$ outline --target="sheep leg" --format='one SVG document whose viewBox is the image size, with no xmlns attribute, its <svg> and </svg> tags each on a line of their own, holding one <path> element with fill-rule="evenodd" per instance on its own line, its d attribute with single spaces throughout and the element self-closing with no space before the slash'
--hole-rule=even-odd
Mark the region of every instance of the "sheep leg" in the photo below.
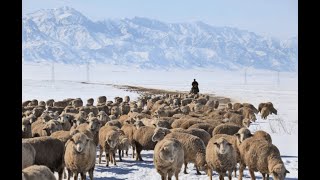
<svg viewBox="0 0 320 180">
<path fill-rule="evenodd" d="M 100 150 L 99 157 L 99 164 L 101 164 L 101 157 L 103 153 L 103 150 L 101 146 L 99 144 L 99 152 Z"/>
<path fill-rule="evenodd" d="M 251 180 L 256 180 L 256 178 L 253 170 L 251 169 L 249 169 L 250 174 L 251 178 Z"/>
<path fill-rule="evenodd" d="M 63 176 L 64 168 L 61 168 L 58 172 L 58 179 L 61 180 L 63 179 Z"/>
<path fill-rule="evenodd" d="M 209 180 L 212 180 L 212 169 L 208 167 L 207 171 L 208 171 Z"/>
<path fill-rule="evenodd" d="M 201 174 L 197 166 L 195 166 L 197 174 L 197 175 L 201 175 Z"/>
<path fill-rule="evenodd" d="M 74 176 L 74 180 L 78 180 L 78 173 L 75 173 Z"/>
<path fill-rule="evenodd" d="M 168 180 L 171 180 L 174 172 L 171 170 L 173 169 L 169 170 L 167 174 L 168 178 Z"/>
<path fill-rule="evenodd" d="M 81 177 L 81 180 L 86 180 L 86 173 L 80 173 Z"/>
<path fill-rule="evenodd" d="M 236 177 L 236 173 L 237 169 L 236 167 L 234 170 L 234 177 Z"/>
<path fill-rule="evenodd" d="M 109 161 L 110 159 L 109 154 L 106 150 L 105 154 L 106 152 L 106 167 L 110 166 L 109 165 Z"/>
<path fill-rule="evenodd" d="M 228 176 L 229 180 L 232 180 L 232 170 L 229 170 L 228 172 Z"/>
<path fill-rule="evenodd" d="M 244 168 L 245 170 L 246 166 L 247 165 L 240 163 L 239 172 L 239 176 L 238 180 L 242 180 L 243 174 Z"/>
<path fill-rule="evenodd" d="M 67 171 L 63 170 L 63 179 L 66 179 L 67 177 L 66 172 Z"/>
<path fill-rule="evenodd" d="M 184 174 L 188 174 L 187 171 L 187 162 L 185 162 L 184 165 L 185 165 L 184 170 Z"/>
<path fill-rule="evenodd" d="M 224 173 L 219 173 L 219 180 L 224 180 Z"/>
<path fill-rule="evenodd" d="M 269 180 L 269 174 L 267 174 L 267 180 Z"/>
<path fill-rule="evenodd" d="M 140 148 L 136 148 L 136 151 L 137 155 L 136 156 L 136 160 L 143 161 L 143 160 L 140 153 L 141 153 L 142 149 Z"/>
<path fill-rule="evenodd" d="M 89 170 L 89 174 L 90 180 L 93 180 L 93 177 L 94 167 Z"/>
<path fill-rule="evenodd" d="M 112 153 L 113 164 L 116 166 L 115 152 Z M 121 159 L 120 157 L 121 161 L 123 160 Z"/>
<path fill-rule="evenodd" d="M 175 179 L 178 180 L 179 178 L 178 179 L 179 173 L 181 169 L 177 170 L 179 171 L 176 170 L 175 175 Z"/>
<path fill-rule="evenodd" d="M 68 173 L 68 180 L 70 180 L 71 176 L 73 176 L 73 172 L 72 174 L 71 170 L 67 169 Z"/>
<path fill-rule="evenodd" d="M 128 157 L 128 150 L 126 150 L 126 157 Z"/>
<path fill-rule="evenodd" d="M 119 149 L 118 151 L 119 155 L 119 159 L 121 163 L 122 161 L 121 152 L 122 150 Z M 122 156 L 123 156 L 123 152 L 122 151 Z"/>
<path fill-rule="evenodd" d="M 135 157 L 135 153 L 136 149 L 135 146 L 132 146 L 132 150 L 133 148 L 132 152 L 133 150 L 132 155 L 133 159 Z"/>
<path fill-rule="evenodd" d="M 266 177 L 265 178 L 266 174 L 265 173 L 261 173 L 263 178 L 263 180 L 267 180 L 265 179 Z"/>
</svg>

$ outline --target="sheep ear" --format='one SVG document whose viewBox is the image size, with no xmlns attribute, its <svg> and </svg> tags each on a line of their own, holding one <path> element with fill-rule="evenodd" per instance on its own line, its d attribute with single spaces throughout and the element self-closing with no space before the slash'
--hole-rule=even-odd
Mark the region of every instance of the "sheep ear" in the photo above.
<svg viewBox="0 0 320 180">
<path fill-rule="evenodd" d="M 154 127 L 157 127 L 156 124 L 153 124 Z"/>
<path fill-rule="evenodd" d="M 286 169 L 285 173 L 286 172 L 287 173 L 291 173 Z"/>
<path fill-rule="evenodd" d="M 216 143 L 215 141 L 214 145 L 218 145 L 217 141 Z"/>
</svg>

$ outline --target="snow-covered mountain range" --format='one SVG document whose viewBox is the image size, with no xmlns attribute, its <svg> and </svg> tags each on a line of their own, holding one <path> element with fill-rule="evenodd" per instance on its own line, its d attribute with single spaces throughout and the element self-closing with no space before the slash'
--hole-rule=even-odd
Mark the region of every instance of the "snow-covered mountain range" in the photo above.
<svg viewBox="0 0 320 180">
<path fill-rule="evenodd" d="M 76 64 L 90 62 L 125 65 L 143 68 L 192 68 L 196 67 L 234 69 L 249 67 L 260 69 L 264 69 L 286 71 L 296 71 L 298 59 L 298 47 L 297 37 L 282 41 L 275 38 L 264 37 L 248 31 L 229 27 L 217 27 L 206 24 L 202 22 L 184 23 L 167 23 L 151 19 L 139 17 L 119 19 L 108 19 L 101 21 L 93 21 L 74 9 L 69 7 L 63 7 L 55 9 L 40 10 L 23 16 L 22 33 L 22 53 L 23 61 L 33 62 L 52 61 L 72 64 Z"/>
</svg>

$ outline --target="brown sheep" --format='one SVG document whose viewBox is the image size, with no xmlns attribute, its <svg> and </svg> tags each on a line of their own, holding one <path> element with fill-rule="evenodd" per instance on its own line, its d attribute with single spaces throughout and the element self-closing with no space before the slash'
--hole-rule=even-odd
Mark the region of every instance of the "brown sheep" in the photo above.
<svg viewBox="0 0 320 180">
<path fill-rule="evenodd" d="M 170 180 L 173 175 L 175 175 L 176 180 L 178 180 L 178 176 L 180 172 L 182 166 L 184 162 L 184 152 L 182 144 L 176 139 L 172 138 L 167 138 L 158 142 L 154 149 L 153 163 L 154 163 L 155 168 L 160 175 L 163 180 L 168 178 Z"/>
<path fill-rule="evenodd" d="M 52 172 L 56 171 L 59 175 L 59 180 L 62 180 L 62 176 L 64 168 L 64 144 L 59 140 L 55 138 L 45 136 L 47 137 L 38 137 L 26 139 L 23 139 L 23 142 L 26 142 L 31 144 L 34 148 L 36 152 L 35 161 L 34 165 L 44 165 L 48 167 Z"/>
<path fill-rule="evenodd" d="M 133 137 L 133 143 L 136 149 L 136 160 L 143 161 L 142 157 L 141 156 L 141 151 L 144 150 L 153 150 L 156 144 L 156 142 L 152 141 L 152 137 L 154 133 L 155 127 L 143 126 L 135 130 Z"/>
<path fill-rule="evenodd" d="M 96 146 L 92 139 L 88 138 L 89 137 L 84 134 L 80 132 L 75 134 L 68 141 L 65 146 L 65 152 L 64 159 L 66 168 L 68 171 L 68 179 L 70 179 L 71 174 L 74 174 L 74 179 L 78 179 L 78 173 L 80 173 L 81 177 L 82 180 L 86 180 L 86 174 L 88 171 L 90 179 L 91 180 L 93 180 L 93 172 L 95 167 L 96 151 Z"/>
<path fill-rule="evenodd" d="M 32 165 L 34 166 L 30 166 L 22 170 L 22 180 L 56 180 L 56 179 L 53 173 L 47 166 L 41 165 Z"/>
<path fill-rule="evenodd" d="M 203 141 L 206 146 L 211 138 L 211 135 L 206 131 L 202 129 L 194 128 L 183 129 L 181 128 L 174 128 L 176 129 L 172 129 L 171 132 L 179 132 L 186 133 L 199 137 L 202 141 L 203 139 Z"/>
<path fill-rule="evenodd" d="M 35 160 L 36 152 L 32 145 L 30 143 L 24 142 L 22 140 L 22 169 L 23 169 L 34 164 Z"/>
<path fill-rule="evenodd" d="M 99 160 L 99 164 L 101 164 L 101 157 L 104 151 L 106 155 L 106 164 L 107 168 L 109 165 L 110 158 L 115 166 L 116 164 L 115 157 L 115 153 L 117 149 L 117 146 L 119 142 L 119 136 L 121 135 L 119 131 L 119 128 L 112 126 L 103 126 L 99 131 L 99 145 L 100 149 Z"/>
<path fill-rule="evenodd" d="M 185 163 L 184 173 L 187 174 L 187 163 L 190 162 L 195 164 L 196 168 L 197 174 L 200 175 L 199 168 L 203 169 L 206 163 L 205 160 L 205 145 L 203 141 L 199 138 L 193 135 L 185 133 L 176 132 L 172 132 L 169 130 L 165 128 L 156 128 L 152 137 L 152 141 L 156 142 L 161 140 L 165 138 L 175 138 L 180 142 L 182 143 L 185 154 L 184 155 L 184 165 Z"/>
<path fill-rule="evenodd" d="M 236 168 L 237 160 L 236 152 L 232 145 L 228 140 L 223 137 L 217 138 L 217 140 L 214 136 L 209 142 L 207 147 L 206 150 L 206 160 L 208 167 L 208 175 L 210 179 L 211 180 L 212 180 L 212 170 L 218 171 L 219 175 L 219 180 L 224 179 L 224 174 L 225 176 L 226 171 L 228 171 L 228 180 L 232 180 L 232 171 Z"/>
</svg>

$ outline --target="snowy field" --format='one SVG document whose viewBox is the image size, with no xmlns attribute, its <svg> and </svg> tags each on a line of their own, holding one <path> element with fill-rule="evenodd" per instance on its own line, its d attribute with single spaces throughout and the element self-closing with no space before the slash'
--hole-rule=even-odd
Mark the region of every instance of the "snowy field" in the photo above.
<svg viewBox="0 0 320 180">
<path fill-rule="evenodd" d="M 147 70 L 107 65 L 90 65 L 89 70 L 89 84 L 81 83 L 87 80 L 86 66 L 82 65 L 78 66 L 57 64 L 54 65 L 54 81 L 52 81 L 52 69 L 51 64 L 28 64 L 24 63 L 22 76 L 23 82 L 22 100 L 32 99 L 45 100 L 52 98 L 56 100 L 61 100 L 65 98 L 75 98 L 79 97 L 85 100 L 92 97 L 96 100 L 97 96 L 105 95 L 110 101 L 116 96 L 122 96 L 129 95 L 133 100 L 139 96 L 134 93 L 114 88 L 111 84 L 118 85 L 129 85 L 172 90 L 189 91 L 194 77 L 199 83 L 200 93 L 206 93 L 228 97 L 234 102 L 249 102 L 258 107 L 258 103 L 271 101 L 278 111 L 278 115 L 270 115 L 267 120 L 262 120 L 258 114 L 257 121 L 250 126 L 250 130 L 254 131 L 259 130 L 264 130 L 271 134 L 273 142 L 279 149 L 285 163 L 286 167 L 290 172 L 285 179 L 298 179 L 298 80 L 297 73 L 292 73 L 265 71 L 251 69 L 247 69 L 245 82 L 245 71 L 241 70 L 236 72 L 225 71 L 212 69 L 208 70 L 201 69 L 195 70 Z M 95 179 L 109 179 L 113 180 L 124 179 L 137 179 L 141 180 L 160 179 L 160 176 L 154 168 L 152 160 L 153 151 L 142 151 L 142 158 L 146 161 L 142 162 L 137 162 L 132 159 L 130 150 L 129 157 L 124 157 L 124 162 L 117 162 L 117 166 L 105 167 L 104 156 L 102 165 L 96 164 L 96 169 L 94 173 Z M 189 174 L 187 175 L 180 173 L 181 179 L 209 179 L 202 171 L 202 175 L 195 175 L 196 171 L 193 165 L 189 163 L 188 170 Z M 244 179 L 250 179 L 248 171 L 246 169 Z M 262 179 L 261 174 L 256 172 L 257 179 Z M 218 179 L 218 175 L 214 174 L 214 179 Z"/>
</svg>

